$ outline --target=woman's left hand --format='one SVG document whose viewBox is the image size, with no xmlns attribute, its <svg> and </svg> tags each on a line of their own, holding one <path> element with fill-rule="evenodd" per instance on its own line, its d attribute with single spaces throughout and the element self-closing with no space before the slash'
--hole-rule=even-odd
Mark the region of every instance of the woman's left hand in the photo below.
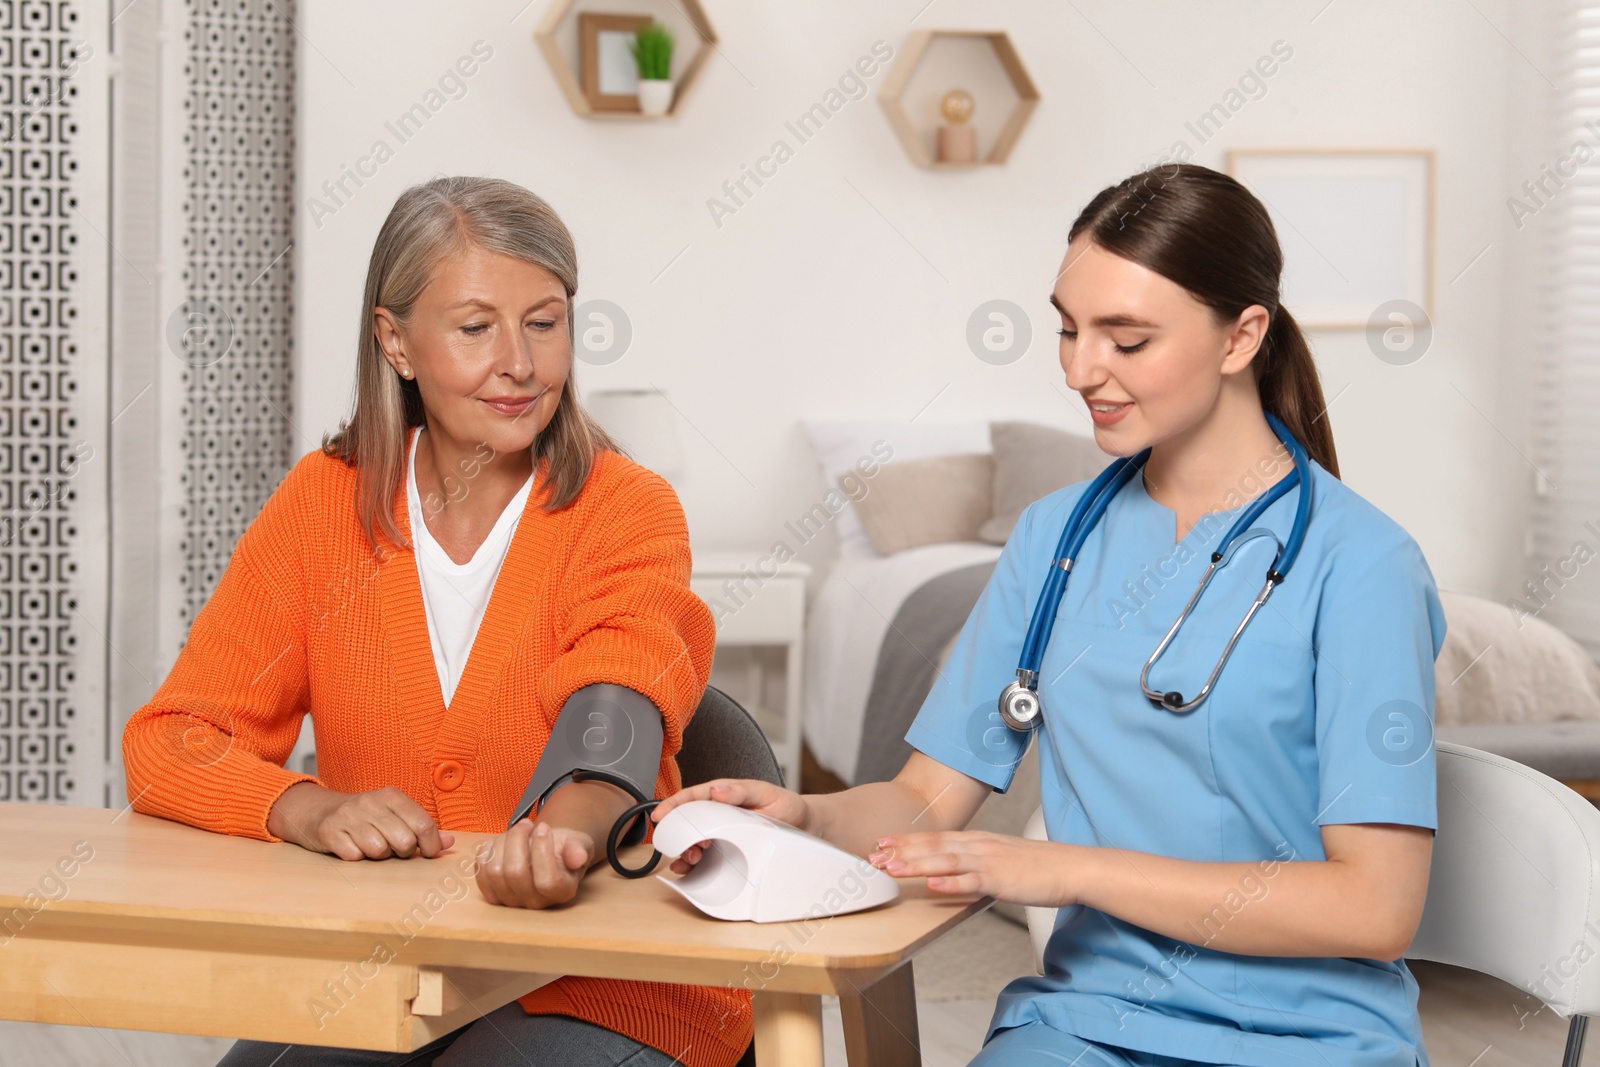
<svg viewBox="0 0 1600 1067">
<path fill-rule="evenodd" d="M 868 859 L 876 867 L 897 878 L 926 877 L 929 889 L 946 894 L 978 894 L 1026 906 L 1059 907 L 1077 903 L 1074 856 L 1069 845 L 980 831 L 914 832 L 882 838 Z"/>
<path fill-rule="evenodd" d="M 477 884 L 487 903 L 535 909 L 566 903 L 576 896 L 580 882 L 596 855 L 594 839 L 585 832 L 526 819 L 493 840 L 487 856 L 480 861 L 475 875 Z"/>
</svg>

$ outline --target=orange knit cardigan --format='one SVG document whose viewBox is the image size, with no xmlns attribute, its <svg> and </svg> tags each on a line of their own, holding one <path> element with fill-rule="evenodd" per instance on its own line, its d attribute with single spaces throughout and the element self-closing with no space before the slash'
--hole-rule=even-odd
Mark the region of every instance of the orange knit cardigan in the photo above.
<svg viewBox="0 0 1600 1067">
<path fill-rule="evenodd" d="M 432 654 L 414 554 L 387 542 L 375 555 L 357 518 L 355 470 L 316 450 L 297 462 L 241 537 L 214 593 L 195 619 L 181 654 L 156 694 L 127 724 L 122 743 L 129 797 L 135 810 L 219 832 L 276 841 L 266 828 L 269 809 L 288 786 L 307 780 L 351 794 L 395 785 L 418 803 L 446 830 L 500 833 L 546 745 L 555 716 L 572 692 L 594 682 L 611 682 L 639 690 L 663 711 L 666 736 L 654 795 L 664 798 L 681 784 L 674 755 L 707 683 L 716 639 L 711 611 L 689 590 L 690 558 L 686 523 L 675 493 L 661 477 L 611 451 L 598 453 L 587 483 L 572 505 L 552 514 L 540 509 L 548 460 L 540 466 L 452 701 L 445 707 Z M 695 1067 L 732 1067 L 751 1038 L 750 994 L 748 990 L 568 976 L 519 999 L 526 1012 L 570 1015 L 615 1030 Z M 308 711 L 315 731 L 318 777 L 295 773 L 284 766 Z M 411 540 L 404 481 L 394 492 L 396 525 Z"/>
</svg>

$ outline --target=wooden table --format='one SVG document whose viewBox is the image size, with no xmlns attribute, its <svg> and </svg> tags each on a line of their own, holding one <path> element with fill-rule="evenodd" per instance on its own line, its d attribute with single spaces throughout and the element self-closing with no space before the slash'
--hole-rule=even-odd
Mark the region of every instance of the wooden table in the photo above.
<svg viewBox="0 0 1600 1067">
<path fill-rule="evenodd" d="M 433 859 L 348 862 L 293 846 L 225 836 L 125 811 L 0 802 L 0 1018 L 410 1052 L 563 974 L 743 987 L 752 989 L 759 1067 L 822 1064 L 820 996 L 839 995 L 850 1064 L 920 1064 L 911 956 L 988 905 L 988 898 L 935 896 L 919 882 L 904 883 L 899 903 L 869 912 L 786 924 L 724 922 L 704 917 L 655 878 L 627 881 L 603 865 L 590 873 L 577 903 L 542 912 L 487 905 L 468 876 L 481 835 L 458 833 L 452 850 Z"/>
</svg>

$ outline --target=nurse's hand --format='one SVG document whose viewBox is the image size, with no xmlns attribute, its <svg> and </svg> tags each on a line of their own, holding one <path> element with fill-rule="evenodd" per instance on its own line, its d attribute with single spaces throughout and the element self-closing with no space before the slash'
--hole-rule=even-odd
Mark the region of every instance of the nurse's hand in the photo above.
<svg viewBox="0 0 1600 1067">
<path fill-rule="evenodd" d="M 651 813 L 652 822 L 659 823 L 676 805 L 695 800 L 713 800 L 749 809 L 811 833 L 811 812 L 805 800 L 800 794 L 761 780 L 739 779 L 716 779 L 684 789 L 664 800 Z M 701 857 L 706 842 L 699 842 L 670 864 L 670 870 L 685 875 Z"/>
<path fill-rule="evenodd" d="M 475 880 L 486 901 L 491 904 L 537 909 L 565 903 L 576 896 L 582 878 L 596 857 L 595 841 L 585 832 L 524 819 L 506 832 L 480 846 Z"/>
<path fill-rule="evenodd" d="M 1042 841 L 981 831 L 915 832 L 881 838 L 877 850 L 868 857 L 874 866 L 897 878 L 926 877 L 928 887 L 936 892 L 951 894 L 977 894 L 1028 906 L 1061 907 L 1077 902 L 1072 883 L 1068 847 L 1058 842 Z"/>
</svg>

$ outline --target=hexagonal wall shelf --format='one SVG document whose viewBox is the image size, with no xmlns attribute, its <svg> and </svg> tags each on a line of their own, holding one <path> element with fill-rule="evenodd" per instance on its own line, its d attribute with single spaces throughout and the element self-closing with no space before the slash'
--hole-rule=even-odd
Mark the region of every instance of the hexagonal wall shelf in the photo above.
<svg viewBox="0 0 1600 1067">
<path fill-rule="evenodd" d="M 879 99 L 898 138 L 914 162 L 929 168 L 959 168 L 1005 163 L 1041 97 L 1005 31 L 952 29 L 919 31 L 909 37 L 881 89 Z M 962 80 L 978 79 L 976 101 L 978 113 L 998 95 L 1014 95 L 1015 100 L 1005 120 L 991 136 L 987 154 L 981 152 L 983 137 L 980 129 L 980 158 L 974 162 L 944 162 L 937 160 L 932 145 L 934 128 L 920 126 L 913 120 L 912 111 L 938 122 L 937 98 L 918 87 L 918 72 L 924 61 L 941 52 L 949 61 L 965 58 L 958 55 L 978 41 L 987 42 L 998 69 L 987 71 L 972 69 Z"/>
<path fill-rule="evenodd" d="M 714 29 L 698 0 L 673 0 L 658 7 L 676 17 L 671 21 L 686 22 L 699 46 L 674 79 L 673 99 L 665 116 L 649 116 L 637 111 L 598 109 L 592 106 L 571 58 L 581 51 L 571 16 L 587 11 L 594 5 L 578 0 L 555 0 L 533 36 L 570 105 L 577 114 L 592 118 L 626 118 L 630 119 L 670 117 L 676 114 L 699 76 L 717 40 Z M 618 7 L 640 6 L 624 0 L 612 0 L 598 5 L 608 14 L 638 14 L 654 18 L 657 13 L 646 11 L 619 12 Z M 678 68 L 686 37 L 680 25 L 674 35 L 677 40 L 673 60 L 673 68 Z"/>
</svg>

